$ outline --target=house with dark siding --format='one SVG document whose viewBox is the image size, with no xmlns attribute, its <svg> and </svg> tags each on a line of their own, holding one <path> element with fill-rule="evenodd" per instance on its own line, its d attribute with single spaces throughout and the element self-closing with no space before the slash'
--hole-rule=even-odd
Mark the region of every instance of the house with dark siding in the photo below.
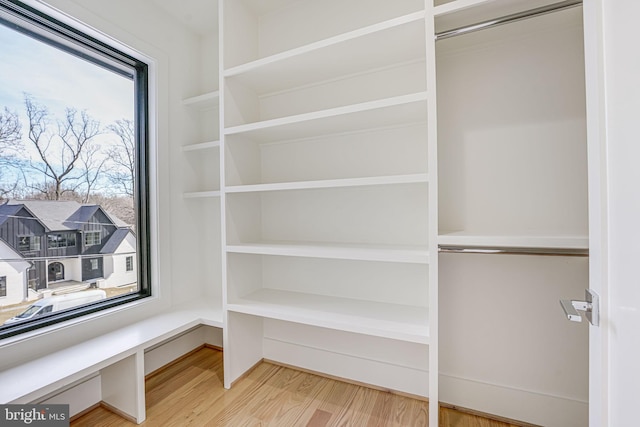
<svg viewBox="0 0 640 427">
<path fill-rule="evenodd" d="M 71 201 L 10 200 L 0 206 L 0 304 L 5 305 L 40 297 L 47 289 L 78 285 L 105 287 L 135 284 L 137 280 L 135 257 L 136 245 L 135 236 L 130 226 L 107 212 L 99 205 L 82 204 Z"/>
</svg>

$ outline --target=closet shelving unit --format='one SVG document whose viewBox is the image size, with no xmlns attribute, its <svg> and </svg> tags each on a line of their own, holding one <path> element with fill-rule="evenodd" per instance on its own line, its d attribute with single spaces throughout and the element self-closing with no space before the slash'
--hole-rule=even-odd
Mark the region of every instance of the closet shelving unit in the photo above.
<svg viewBox="0 0 640 427">
<path fill-rule="evenodd" d="M 181 147 L 179 154 L 184 165 L 182 184 L 182 213 L 187 219 L 187 225 L 180 231 L 190 236 L 188 250 L 191 255 L 189 263 L 199 266 L 190 273 L 189 280 L 199 282 L 210 305 L 220 310 L 222 324 L 222 302 L 221 266 L 220 170 L 219 105 L 220 95 L 219 91 L 210 89 L 218 85 L 217 79 L 204 75 L 201 84 L 196 86 L 196 92 L 200 88 L 200 94 L 182 99 L 182 105 L 185 109 L 188 126 L 188 136 Z M 211 55 L 210 43 L 202 41 L 202 51 Z M 216 41 L 213 47 L 217 49 L 217 37 L 208 36 Z"/>
<path fill-rule="evenodd" d="M 378 1 L 357 1 L 223 0 L 220 7 L 221 27 L 221 151 L 224 155 L 221 197 L 225 219 L 223 260 L 225 281 L 225 382 L 228 386 L 260 360 L 264 358 L 425 397 L 429 396 L 429 348 L 432 331 L 430 308 L 430 252 L 435 249 L 435 235 L 428 235 L 436 214 L 431 202 L 430 147 L 428 139 L 427 18 L 424 0 Z"/>
<path fill-rule="evenodd" d="M 505 360 L 497 371 L 479 366 L 476 360 L 489 348 L 488 361 L 525 351 L 535 355 L 539 348 L 509 349 L 511 324 L 554 331 L 553 337 L 568 347 L 574 340 L 563 323 L 524 321 L 557 309 L 556 292 L 575 293 L 573 288 L 584 287 L 586 258 L 588 251 L 586 204 L 586 152 L 584 141 L 584 81 L 575 52 L 582 42 L 575 9 L 438 41 L 436 34 L 552 4 L 571 5 L 553 0 L 366 0 L 219 0 L 219 137 L 206 138 L 184 147 L 184 155 L 219 154 L 219 178 L 201 179 L 210 185 L 185 192 L 186 198 L 213 197 L 220 205 L 226 388 L 262 359 L 266 359 L 430 399 L 430 425 L 437 425 L 439 400 L 525 421 L 527 416 L 507 408 L 485 403 L 482 396 L 493 396 L 492 402 L 527 401 L 526 386 L 537 399 L 549 390 L 538 390 L 524 368 L 504 377 L 505 394 L 495 394 L 482 381 L 487 372 L 499 379 L 511 360 Z M 523 316 L 496 305 L 520 285 L 513 280 L 548 282 L 544 290 L 533 294 Z M 519 256 L 438 254 L 439 245 L 443 250 L 515 253 Z M 216 95 L 210 94 L 189 99 L 184 104 L 216 104 Z M 523 81 L 534 72 L 544 87 L 533 90 Z M 549 395 L 572 395 L 576 391 L 557 384 Z M 498 322 L 489 336 L 482 329 L 488 320 Z M 576 383 L 579 373 L 571 371 L 564 380 Z M 556 63 L 553 73 L 539 64 Z M 553 300 L 553 308 L 536 306 Z M 457 386 L 471 391 L 456 395 Z M 552 358 L 542 353 L 541 364 Z M 575 350 L 562 350 L 573 358 Z"/>
</svg>

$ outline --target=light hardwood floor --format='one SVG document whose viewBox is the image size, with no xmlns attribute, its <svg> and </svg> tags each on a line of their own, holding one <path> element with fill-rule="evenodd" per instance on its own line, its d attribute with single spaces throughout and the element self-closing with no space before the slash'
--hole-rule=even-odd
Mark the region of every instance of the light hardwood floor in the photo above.
<svg viewBox="0 0 640 427">
<path fill-rule="evenodd" d="M 246 426 L 307 427 L 354 426 L 372 427 L 385 426 L 428 426 L 428 402 L 418 400 L 331 379 L 265 362 L 261 363 L 248 375 L 237 382 L 231 390 L 224 390 L 223 385 L 222 352 L 211 348 L 203 348 L 150 376 L 146 383 L 147 420 L 141 426 L 183 427 L 226 426 L 241 427 Z M 514 424 L 496 421 L 446 408 L 441 408 L 440 427 L 518 427 Z M 74 420 L 70 425 L 76 427 L 120 427 L 137 425 L 102 407 L 98 407 Z"/>
</svg>

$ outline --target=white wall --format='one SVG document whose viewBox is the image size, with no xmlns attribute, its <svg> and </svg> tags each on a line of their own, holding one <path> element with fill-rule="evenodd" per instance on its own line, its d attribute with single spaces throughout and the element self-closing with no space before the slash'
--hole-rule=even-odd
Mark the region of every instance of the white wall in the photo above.
<svg viewBox="0 0 640 427">
<path fill-rule="evenodd" d="M 19 261 L 17 262 L 4 262 L 0 263 L 0 277 L 6 276 L 7 295 L 4 297 L 0 297 L 0 306 L 15 304 L 23 301 L 25 297 L 26 270 L 29 265 L 27 262 Z M 5 243 L 0 240 L 0 259 L 15 259 L 20 256 Z"/>
<path fill-rule="evenodd" d="M 133 269 L 129 271 L 126 270 L 126 258 L 132 256 L 132 252 L 136 251 L 136 238 L 130 231 L 126 237 L 114 253 L 113 255 L 104 257 L 104 275 L 105 279 L 103 287 L 111 287 L 131 284 L 137 281 L 138 266 L 134 259 Z"/>
<path fill-rule="evenodd" d="M 142 302 L 134 303 L 61 325 L 3 340 L 0 344 L 0 370 L 74 344 L 161 312 L 174 303 L 197 297 L 202 291 L 200 282 L 189 279 L 189 267 L 172 261 L 173 255 L 187 251 L 186 240 L 171 234 L 173 207 L 182 203 L 180 183 L 173 182 L 172 158 L 176 158 L 179 148 L 177 144 L 182 135 L 185 112 L 180 103 L 185 94 L 196 90 L 198 78 L 194 61 L 198 54 L 198 37 L 182 26 L 175 23 L 165 14 L 149 6 L 149 2 L 120 0 L 106 2 L 99 0 L 49 0 L 49 5 L 95 29 L 98 36 L 107 34 L 149 59 L 152 63 L 150 87 L 152 99 L 150 104 L 156 107 L 152 113 L 151 152 L 152 158 L 152 237 L 151 246 L 153 260 L 152 285 L 154 296 Z M 45 2 L 29 0 L 27 4 L 46 9 Z M 172 268 L 177 272 L 174 278 L 187 280 L 172 281 Z"/>
</svg>

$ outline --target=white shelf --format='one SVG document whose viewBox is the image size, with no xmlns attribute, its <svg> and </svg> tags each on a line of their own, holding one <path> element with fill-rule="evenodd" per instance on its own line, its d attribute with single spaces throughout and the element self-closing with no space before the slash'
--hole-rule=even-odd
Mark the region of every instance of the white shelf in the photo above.
<svg viewBox="0 0 640 427">
<path fill-rule="evenodd" d="M 426 247 L 414 246 L 357 245 L 353 244 L 326 244 L 320 243 L 306 244 L 290 242 L 256 242 L 227 245 L 226 249 L 228 253 L 235 253 L 300 257 L 370 261 L 402 263 L 429 264 L 429 255 Z"/>
<path fill-rule="evenodd" d="M 289 140 L 368 129 L 403 125 L 426 122 L 427 115 L 426 110 L 427 92 L 417 93 L 319 111 L 225 128 L 225 135 L 243 134 L 256 142 L 264 143 L 278 141 Z"/>
<path fill-rule="evenodd" d="M 491 247 L 522 248 L 541 249 L 545 248 L 554 249 L 588 249 L 589 245 L 588 236 L 572 235 L 503 235 L 475 234 L 462 232 L 453 232 L 449 233 L 443 233 L 438 236 L 438 244 L 443 245 L 470 247 Z"/>
<path fill-rule="evenodd" d="M 219 103 L 219 91 L 216 91 L 184 99 L 182 102 L 184 106 L 203 109 L 217 107 Z"/>
<path fill-rule="evenodd" d="M 226 193 L 264 192 L 271 191 L 299 190 L 304 189 L 338 188 L 364 186 L 372 186 L 402 184 L 424 183 L 428 183 L 428 174 L 416 174 L 389 176 L 368 177 L 343 179 L 321 180 L 262 184 L 230 186 L 226 188 Z"/>
<path fill-rule="evenodd" d="M 207 142 L 199 143 L 187 145 L 182 147 L 182 151 L 185 152 L 190 152 L 204 150 L 214 148 L 219 148 L 220 146 L 220 142 L 218 141 L 209 141 Z"/>
<path fill-rule="evenodd" d="M 228 69 L 224 74 L 228 78 L 236 78 L 259 94 L 270 93 L 351 74 L 365 72 L 385 66 L 407 62 L 425 57 L 424 21 L 425 13 L 421 11 L 373 25 L 254 61 Z"/>
<path fill-rule="evenodd" d="M 226 305 L 230 311 L 263 317 L 362 334 L 424 344 L 429 344 L 428 308 L 324 296 L 271 289 L 262 289 Z"/>
<path fill-rule="evenodd" d="M 220 196 L 220 191 L 198 191 L 196 192 L 187 192 L 183 193 L 183 197 L 186 199 L 203 198 L 215 198 Z"/>
</svg>

